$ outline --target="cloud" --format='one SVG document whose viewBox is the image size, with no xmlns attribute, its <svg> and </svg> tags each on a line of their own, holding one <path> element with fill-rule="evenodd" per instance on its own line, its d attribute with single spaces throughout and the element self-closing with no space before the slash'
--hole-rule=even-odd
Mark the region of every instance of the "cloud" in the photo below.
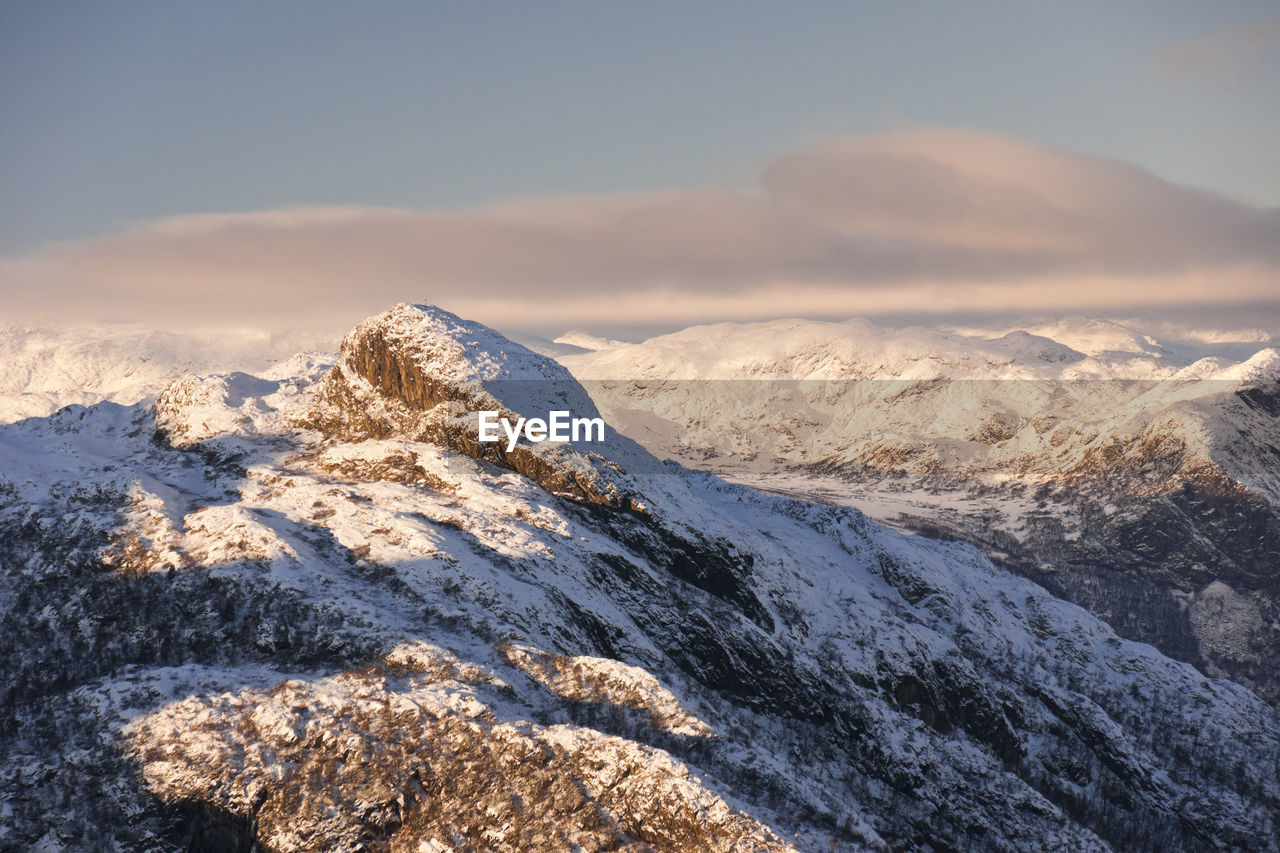
<svg viewBox="0 0 1280 853">
<path fill-rule="evenodd" d="M 923 130 L 827 142 L 784 154 L 765 164 L 755 187 L 515 200 L 463 211 L 419 211 L 377 208 L 321 208 L 177 217 L 139 226 L 123 233 L 59 245 L 33 255 L 0 261 L 0 286 L 8 312 L 93 320 L 140 320 L 176 326 L 253 325 L 274 328 L 343 326 L 398 301 L 428 301 L 503 328 L 560 328 L 641 323 L 679 325 L 710 320 L 937 311 L 1134 311 L 1276 303 L 1280 292 L 1280 210 L 1259 208 L 1200 190 L 1173 185 L 1133 166 L 990 135 L 948 130 Z"/>
</svg>

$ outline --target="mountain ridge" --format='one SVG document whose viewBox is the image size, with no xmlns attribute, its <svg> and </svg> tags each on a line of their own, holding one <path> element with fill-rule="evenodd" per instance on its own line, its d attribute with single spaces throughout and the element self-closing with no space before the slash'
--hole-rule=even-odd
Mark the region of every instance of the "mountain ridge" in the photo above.
<svg viewBox="0 0 1280 853">
<path fill-rule="evenodd" d="M 1104 616 L 1125 636 L 1149 642 L 1216 675 L 1234 677 L 1276 702 L 1280 684 L 1266 662 L 1280 652 L 1280 483 L 1273 460 L 1280 457 L 1280 352 L 1261 339 L 1237 361 L 1182 354 L 1118 323 L 1062 321 L 1079 350 L 1014 331 L 998 337 L 910 329 L 883 331 L 864 322 L 721 325 L 690 330 L 629 347 L 560 358 L 586 384 L 606 416 L 654 452 L 763 488 L 857 506 L 881 521 L 927 535 L 974 542 L 995 561 Z M 1236 614 L 1235 624 L 1222 624 L 1221 613 Z"/>
<path fill-rule="evenodd" d="M 632 849 L 1147 849 L 1278 848 L 1278 713 L 1246 690 L 1121 638 L 1087 612 L 996 568 L 973 547 L 902 535 L 874 524 L 856 510 L 773 497 L 671 464 L 625 469 L 649 515 L 618 511 L 551 490 L 516 469 L 407 432 L 325 431 L 309 420 L 336 368 L 299 359 L 260 376 L 226 374 L 180 380 L 153 405 L 76 407 L 0 429 L 0 516 L 5 656 L 18 663 L 4 678 L 3 845 L 177 847 L 216 842 L 300 851 L 325 839 L 337 849 L 561 849 L 573 843 Z M 372 322 L 389 338 L 415 320 L 455 322 L 434 309 L 402 306 Z M 463 320 L 460 337 L 502 347 L 492 360 L 537 358 Z M 390 405 L 398 385 L 370 383 L 367 393 Z M 451 388 L 466 381 L 449 367 L 428 377 Z M 429 329 L 420 345 L 458 340 Z"/>
</svg>

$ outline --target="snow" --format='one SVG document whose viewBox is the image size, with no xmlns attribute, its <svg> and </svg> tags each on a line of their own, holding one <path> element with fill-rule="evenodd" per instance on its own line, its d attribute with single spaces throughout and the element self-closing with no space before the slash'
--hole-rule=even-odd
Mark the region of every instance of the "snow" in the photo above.
<svg viewBox="0 0 1280 853">
<path fill-rule="evenodd" d="M 625 345 L 625 342 L 595 335 L 579 330 L 571 330 L 554 339 L 554 343 L 563 344 L 590 351 L 601 351 Z"/>
<path fill-rule="evenodd" d="M 43 417 L 69 404 L 90 405 L 105 400 L 129 405 L 151 398 L 174 378 L 185 373 L 238 369 L 258 372 L 299 352 L 333 345 L 327 337 L 307 333 L 275 334 L 248 329 L 227 329 L 181 332 L 159 330 L 137 325 L 62 326 L 13 324 L 0 326 L 0 363 L 6 367 L 0 377 L 0 423 L 9 423 L 30 417 Z"/>
<path fill-rule="evenodd" d="M 1267 436 L 1274 431 L 1264 415 L 1242 411 L 1235 393 L 1280 380 L 1280 352 L 1259 339 L 1241 360 L 1185 353 L 1119 323 L 1087 318 L 1072 318 L 1005 332 L 882 328 L 860 319 L 837 323 L 796 320 L 696 327 L 643 342 L 560 359 L 588 389 L 608 420 L 654 453 L 747 482 L 854 503 L 883 521 L 895 521 L 909 492 L 911 507 L 927 516 L 960 502 L 987 504 L 1015 516 L 1022 499 L 1008 494 L 1012 488 L 1069 482 L 1113 470 L 1117 463 L 1162 448 L 1141 489 L 1149 494 L 1195 466 L 1225 470 L 1229 476 L 1280 501 L 1280 480 L 1268 464 Z"/>
<path fill-rule="evenodd" d="M 634 344 L 610 343 L 591 352 L 557 357 L 581 380 L 702 380 L 781 379 L 793 380 L 938 379 L 1125 379 L 1156 380 L 1168 378 L 1201 357 L 1182 344 L 1168 346 L 1145 334 L 1114 322 L 1088 318 L 1071 318 L 1053 323 L 995 331 L 978 329 L 888 328 L 859 317 L 838 323 L 794 319 L 742 324 L 728 323 L 694 327 Z M 1267 341 L 1241 342 L 1248 350 L 1238 361 L 1265 350 Z M 1220 347 L 1204 344 L 1216 356 Z"/>
<path fill-rule="evenodd" d="M 860 319 L 836 323 L 799 320 L 703 326 L 608 350 L 560 357 L 591 393 L 607 420 L 655 454 L 773 492 L 857 507 L 875 519 L 905 529 L 982 542 L 991 557 L 1089 599 L 1097 579 L 1080 573 L 1079 564 L 1103 565 L 1098 539 L 1114 531 L 1107 559 L 1120 559 L 1134 540 L 1185 535 L 1188 553 L 1218 548 L 1222 572 L 1234 575 L 1241 532 L 1224 529 L 1257 511 L 1248 494 L 1280 507 L 1280 471 L 1271 462 L 1280 451 L 1271 405 L 1280 375 L 1280 353 L 1265 334 L 1180 332 L 1180 339 L 1166 342 L 1122 322 L 1076 317 L 1001 329 L 888 329 Z M 1280 631 L 1264 630 L 1277 603 L 1264 556 L 1258 557 L 1232 626 L 1220 631 L 1197 614 L 1188 625 L 1202 653 L 1211 672 L 1232 675 L 1274 696 L 1280 687 L 1255 664 L 1256 655 L 1280 653 Z M 1210 492 L 1194 506 L 1212 504 L 1224 489 L 1239 503 L 1217 509 L 1224 522 L 1195 509 L 1184 512 L 1184 529 L 1159 531 L 1141 519 L 1180 499 L 1188 482 Z M 1171 558 L 1152 569 L 1175 596 L 1211 584 L 1220 565 L 1199 552 L 1200 567 L 1181 577 Z M 1145 620 L 1154 639 L 1167 630 L 1170 617 L 1133 615 L 1137 631 Z M 1114 566 L 1140 582 L 1141 566 Z"/>
<path fill-rule="evenodd" d="M 155 406 L 102 404 L 0 428 L 0 477 L 8 485 L 0 522 L 73 517 L 104 537 L 107 572 L 229 580 L 268 602 L 301 601 L 377 652 L 341 669 L 281 665 L 277 645 L 327 640 L 315 621 L 287 624 L 268 606 L 243 651 L 269 663 L 140 665 L 84 680 L 78 694 L 112 722 L 103 742 L 121 745 L 153 794 L 170 803 L 198 799 L 239 814 L 255 814 L 274 849 L 308 849 L 320 837 L 355 846 L 368 813 L 400 810 L 424 763 L 451 773 L 450 754 L 473 755 L 492 800 L 462 799 L 433 810 L 459 832 L 479 823 L 491 845 L 516 844 L 510 794 L 532 798 L 558 778 L 629 831 L 690 832 L 710 826 L 724 849 L 821 849 L 835 842 L 872 849 L 975 823 L 1007 847 L 1108 850 L 1096 810 L 1083 820 L 1054 803 L 1068 765 L 1085 807 L 1119 789 L 1145 817 L 1178 815 L 1226 846 L 1269 834 L 1280 798 L 1278 714 L 1248 690 L 1124 639 L 1090 613 L 996 567 L 974 547 L 898 534 L 854 510 L 771 495 L 658 461 L 621 439 L 629 481 L 649 509 L 644 515 L 589 507 L 553 494 L 509 468 L 403 435 L 333 437 L 304 424 L 324 382 L 325 359 L 298 359 L 259 374 L 231 371 L 174 380 Z M 917 381 L 957 369 L 979 377 L 1058 377 L 1076 355 L 1026 334 L 981 341 L 925 330 L 878 332 L 863 321 L 832 325 L 789 321 L 745 327 L 719 326 L 598 352 L 605 375 L 633 361 L 652 379 L 668 367 L 783 380 L 783 390 L 739 389 L 745 409 L 697 410 L 702 429 L 743 410 L 777 431 L 768 444 L 743 429 L 732 440 L 765 458 L 814 449 L 823 417 L 878 418 L 877 405 L 914 406 L 899 432 L 877 434 L 877 450 L 892 450 L 930 424 L 944 434 L 983 420 L 994 430 L 1053 392 L 1029 382 L 1013 398 L 987 398 L 956 383 L 932 400 Z M 405 306 L 380 319 L 379 331 L 408 341 L 423 372 L 494 396 L 519 412 L 560 399 L 595 408 L 568 371 L 488 330 L 429 306 Z M 1107 410 L 1064 427 L 1073 435 L 1027 478 L 1079 460 L 1108 428 L 1161 429 L 1154 384 L 1132 399 L 1087 389 L 1061 403 Z M 956 465 L 981 465 L 985 447 L 1014 458 L 1040 445 L 1034 426 L 1020 424 L 1009 438 L 936 445 Z M 902 381 L 856 384 L 850 411 L 839 386 L 814 382 L 804 409 L 778 405 L 791 377 L 834 379 L 859 365 Z M 37 602 L 53 635 L 96 613 L 82 595 Z M 659 419 L 690 411 L 656 379 L 626 403 Z M 66 568 L 31 562 L 6 579 L 5 602 L 34 575 L 52 584 Z M 1198 405 L 1200 393 L 1169 385 L 1158 398 L 1170 408 Z M 1179 437 L 1198 448 L 1215 426 L 1177 420 Z M 443 845 L 444 828 L 431 824 L 412 844 Z M 75 755 L 39 756 L 65 774 Z M 1214 590 L 1213 607 L 1238 607 L 1229 591 Z M 659 846 L 709 847 L 673 834 Z"/>
</svg>

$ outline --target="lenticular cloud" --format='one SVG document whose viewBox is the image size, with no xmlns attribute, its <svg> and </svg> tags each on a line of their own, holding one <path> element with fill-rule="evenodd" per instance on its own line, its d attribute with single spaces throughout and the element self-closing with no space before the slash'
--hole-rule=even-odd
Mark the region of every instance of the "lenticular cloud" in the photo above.
<svg viewBox="0 0 1280 853">
<path fill-rule="evenodd" d="M 755 187 L 527 199 L 453 212 L 337 207 L 178 217 L 0 262 L 0 283 L 12 314 L 77 312 L 81 319 L 149 319 L 169 323 L 256 323 L 273 327 L 343 323 L 389 300 L 430 298 L 500 324 L 605 324 L 623 312 L 631 321 L 693 322 L 712 318 L 756 319 L 788 314 L 872 314 L 908 310 L 1139 311 L 1182 306 L 1274 304 L 1280 272 L 1280 212 L 1170 183 L 1130 165 L 987 134 L 934 130 L 835 140 L 783 154 L 764 165 Z"/>
</svg>

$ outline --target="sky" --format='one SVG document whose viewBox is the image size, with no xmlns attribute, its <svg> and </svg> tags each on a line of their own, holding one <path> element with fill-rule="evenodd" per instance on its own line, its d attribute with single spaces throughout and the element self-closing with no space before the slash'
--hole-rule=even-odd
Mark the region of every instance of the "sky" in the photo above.
<svg viewBox="0 0 1280 853">
<path fill-rule="evenodd" d="M 428 301 L 503 328 L 674 328 L 696 322 L 800 316 L 936 317 L 1029 312 L 1177 317 L 1280 327 L 1280 12 L 1275 2 L 790 2 L 611 3 L 39 2 L 7 0 L 0 16 L 0 316 L 149 321 L 171 325 L 344 325 L 398 301 Z"/>
</svg>

